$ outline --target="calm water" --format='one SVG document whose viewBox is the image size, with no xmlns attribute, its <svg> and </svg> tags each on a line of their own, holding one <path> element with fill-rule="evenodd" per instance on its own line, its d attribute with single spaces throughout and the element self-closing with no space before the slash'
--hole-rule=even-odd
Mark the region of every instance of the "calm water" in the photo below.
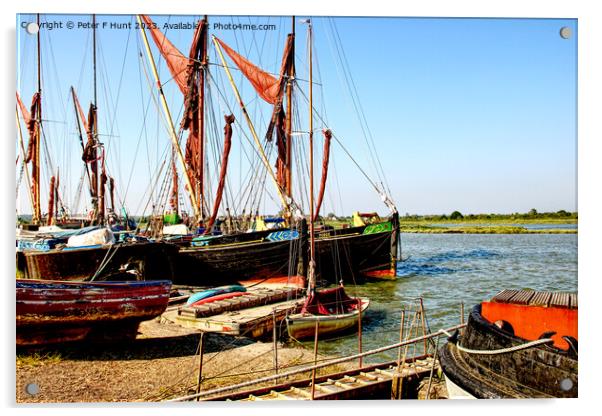
<svg viewBox="0 0 602 416">
<path fill-rule="evenodd" d="M 577 291 L 577 234 L 491 234 L 402 234 L 401 239 L 404 262 L 398 262 L 397 270 L 399 277 L 394 281 L 375 282 L 356 286 L 346 283 L 348 294 L 370 297 L 371 304 L 363 319 L 363 349 L 367 350 L 398 341 L 401 306 L 410 304 L 413 298 L 423 296 L 429 326 L 434 330 L 457 324 L 460 319 L 460 303 L 464 301 L 466 313 L 476 304 L 491 297 L 503 289 L 521 289 L 526 288 L 549 291 Z M 352 335 L 337 339 L 320 341 L 320 352 L 336 355 L 344 355 L 358 352 L 357 336 Z M 396 352 L 372 357 L 364 361 L 377 361 L 396 358 Z M 306 347 L 313 348 L 313 342 L 305 342 Z"/>
</svg>

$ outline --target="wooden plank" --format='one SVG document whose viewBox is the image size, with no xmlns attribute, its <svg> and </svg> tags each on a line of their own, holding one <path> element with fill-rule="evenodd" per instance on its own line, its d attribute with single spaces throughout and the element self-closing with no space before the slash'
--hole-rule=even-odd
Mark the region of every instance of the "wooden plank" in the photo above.
<svg viewBox="0 0 602 416">
<path fill-rule="evenodd" d="M 550 306 L 559 307 L 569 308 L 570 304 L 570 300 L 569 293 L 565 292 L 554 292 L 552 295 L 550 302 Z"/>
<path fill-rule="evenodd" d="M 505 289 L 500 292 L 491 299 L 491 302 L 504 303 L 508 303 L 509 300 L 518 292 L 517 290 L 513 290 Z"/>
<path fill-rule="evenodd" d="M 533 296 L 535 293 L 535 291 L 529 290 L 519 290 L 509 301 L 509 303 L 521 305 L 528 305 L 530 300 Z"/>
<path fill-rule="evenodd" d="M 538 306 L 548 307 L 552 294 L 551 292 L 536 292 L 534 296 L 530 299 L 529 305 Z"/>
<path fill-rule="evenodd" d="M 571 293 L 570 296 L 570 308 L 573 309 L 578 309 L 578 295 L 575 293 Z"/>
</svg>

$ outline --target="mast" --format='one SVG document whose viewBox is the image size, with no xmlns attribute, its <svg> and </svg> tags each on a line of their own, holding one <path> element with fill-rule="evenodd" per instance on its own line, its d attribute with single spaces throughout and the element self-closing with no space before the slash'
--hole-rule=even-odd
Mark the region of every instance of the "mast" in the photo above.
<svg viewBox="0 0 602 416">
<path fill-rule="evenodd" d="M 312 28 L 311 19 L 306 20 L 308 24 L 309 72 L 309 144 L 310 176 L 310 251 L 309 274 L 309 285 L 312 292 L 315 288 L 315 247 L 314 224 L 314 193 L 313 184 L 314 180 L 313 175 L 313 94 L 313 86 L 312 69 L 313 65 L 312 58 Z"/>
<path fill-rule="evenodd" d="M 202 35 L 203 37 L 201 41 L 203 46 L 200 72 L 199 87 L 199 107 L 198 111 L 199 123 L 199 163 L 200 169 L 198 173 L 199 175 L 198 188 L 196 194 L 198 198 L 198 203 L 200 207 L 201 215 L 200 219 L 202 222 L 205 210 L 204 203 L 204 173 L 205 157 L 204 153 L 205 141 L 205 127 L 204 123 L 205 119 L 205 82 L 208 59 L 207 56 L 207 30 L 203 30 Z M 205 22 L 207 22 L 207 14 L 204 17 Z"/>
<path fill-rule="evenodd" d="M 93 127 L 94 143 L 95 148 L 97 149 L 100 144 L 98 140 L 98 127 L 97 104 L 97 92 L 96 47 L 96 24 L 95 13 L 92 16 L 93 42 L 93 66 L 94 88 L 94 102 L 93 107 L 95 122 Z M 94 183 L 98 190 L 97 194 L 99 198 L 97 202 L 98 206 L 97 218 L 98 224 L 102 224 L 104 222 L 105 212 L 105 185 L 106 181 L 105 162 L 105 153 L 104 149 L 101 149 L 101 171 L 99 183 Z M 95 161 L 94 165 L 96 170 L 98 169 Z"/>
<path fill-rule="evenodd" d="M 35 123 L 35 132 L 33 138 L 34 142 L 33 149 L 34 153 L 33 157 L 32 174 L 32 190 L 34 206 L 33 207 L 32 224 L 41 224 L 40 181 L 40 134 L 42 114 L 41 109 L 41 53 L 40 30 L 37 31 L 37 75 L 38 93 L 40 101 L 38 106 Z M 40 26 L 40 15 L 37 13 L 37 19 L 38 29 Z"/>
<path fill-rule="evenodd" d="M 166 119 L 169 125 L 169 131 L 172 142 L 184 173 L 184 178 L 187 186 L 190 191 L 189 195 L 196 218 L 202 218 L 197 200 L 194 195 L 194 188 L 186 166 L 185 160 L 181 150 L 169 108 L 163 92 L 155 62 L 153 58 L 148 40 L 141 17 L 137 14 L 137 19 L 140 29 L 151 68 L 157 84 L 157 88 L 161 99 L 161 103 L 165 114 Z"/>
<path fill-rule="evenodd" d="M 294 49 L 295 27 L 295 18 L 293 15 L 292 20 L 292 30 L 291 34 L 293 39 L 292 44 L 292 51 L 291 51 L 293 58 L 291 64 L 287 69 L 287 77 L 288 75 L 286 94 L 287 103 L 285 124 L 286 144 L 286 192 L 288 196 L 292 198 L 292 171 L 291 167 L 292 157 L 292 100 L 293 78 L 295 74 L 294 59 Z"/>
</svg>

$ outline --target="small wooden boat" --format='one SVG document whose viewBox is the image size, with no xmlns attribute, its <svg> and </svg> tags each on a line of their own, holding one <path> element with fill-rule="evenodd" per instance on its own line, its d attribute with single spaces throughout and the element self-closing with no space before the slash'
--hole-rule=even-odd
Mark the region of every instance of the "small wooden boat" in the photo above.
<svg viewBox="0 0 602 416">
<path fill-rule="evenodd" d="M 169 298 L 171 285 L 171 281 L 93 282 L 76 282 L 32 280 L 16 280 L 16 343 L 21 346 L 46 344 L 81 340 L 95 333 L 104 337 L 122 336 L 135 336 L 139 323 L 156 317 L 165 311 Z"/>
<path fill-rule="evenodd" d="M 193 307 L 194 307 L 202 305 L 209 303 L 216 302 L 224 300 L 231 299 L 242 296 L 248 292 L 244 292 L 240 291 L 241 292 L 232 292 L 224 293 L 207 298 L 199 300 L 189 305 Z"/>
<path fill-rule="evenodd" d="M 286 320 L 288 333 L 292 338 L 300 340 L 310 338 L 315 336 L 316 322 L 318 326 L 318 336 L 321 337 L 343 332 L 357 327 L 360 316 L 369 306 L 369 299 L 365 298 L 352 298 L 345 293 L 343 285 L 339 287 L 316 291 L 308 296 L 300 313 L 287 316 Z"/>
<path fill-rule="evenodd" d="M 189 305 L 193 304 L 202 300 L 229 293 L 234 292 L 246 292 L 246 287 L 239 285 L 229 285 L 206 290 L 192 294 L 186 303 Z"/>
<path fill-rule="evenodd" d="M 483 302 L 472 309 L 464 334 L 454 334 L 440 351 L 440 362 L 446 378 L 450 398 L 522 398 L 577 397 L 578 362 L 577 305 L 577 294 L 524 290 L 504 290 L 487 302 Z"/>
</svg>

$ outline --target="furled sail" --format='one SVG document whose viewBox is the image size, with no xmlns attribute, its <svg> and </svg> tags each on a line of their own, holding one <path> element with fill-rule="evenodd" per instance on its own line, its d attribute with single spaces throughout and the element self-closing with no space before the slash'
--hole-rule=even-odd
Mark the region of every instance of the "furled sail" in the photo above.
<svg viewBox="0 0 602 416">
<path fill-rule="evenodd" d="M 201 20 L 196 27 L 188 58 L 184 55 L 166 38 L 148 16 L 140 15 L 161 54 L 164 58 L 172 76 L 185 98 L 185 105 L 183 117 L 181 123 L 181 128 L 190 132 L 186 143 L 185 158 L 189 177 L 202 189 L 203 185 L 203 122 L 203 98 L 202 100 L 204 78 L 199 74 L 206 52 L 207 20 Z M 194 195 L 196 190 L 188 190 Z"/>
<path fill-rule="evenodd" d="M 232 130 L 231 124 L 235 121 L 235 115 L 231 114 L 224 117 L 226 123 L 224 127 L 224 146 L 222 156 L 222 162 L 220 172 L 220 177 L 212 215 L 206 227 L 205 234 L 210 233 L 215 221 L 222 198 L 226 175 L 227 171 L 228 159 L 231 146 Z"/>
<path fill-rule="evenodd" d="M 325 129 L 323 132 L 325 138 L 324 145 L 323 153 L 322 170 L 322 175 L 320 187 L 315 211 L 313 221 L 317 220 L 323 199 L 326 183 L 328 171 L 329 161 L 330 146 L 332 135 L 331 131 L 329 129 Z"/>
</svg>

